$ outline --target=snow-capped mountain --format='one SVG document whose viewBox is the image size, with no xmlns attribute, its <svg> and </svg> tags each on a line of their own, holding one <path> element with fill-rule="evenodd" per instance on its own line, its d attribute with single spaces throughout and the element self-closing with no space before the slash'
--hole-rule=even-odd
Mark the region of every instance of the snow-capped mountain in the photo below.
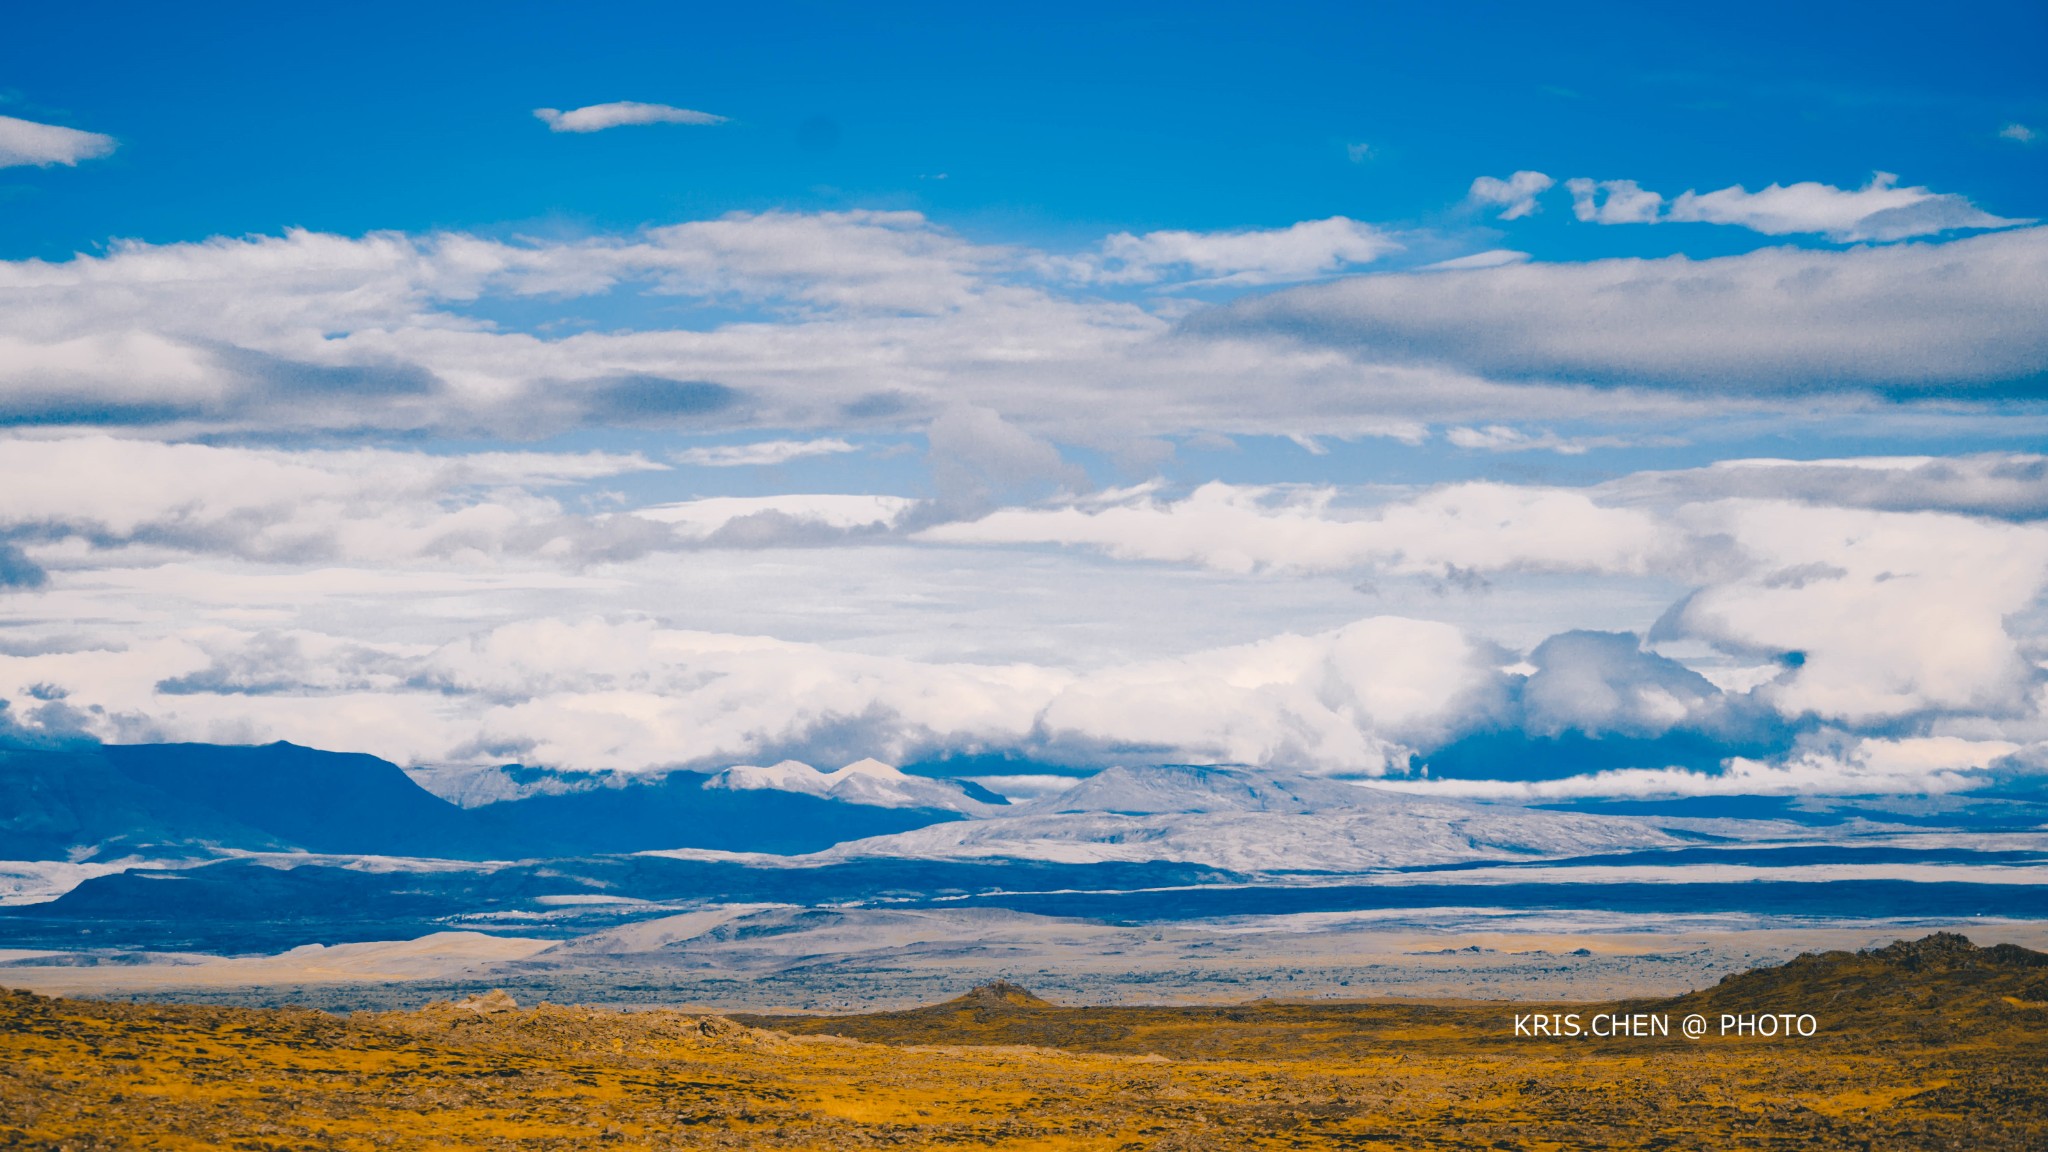
<svg viewBox="0 0 2048 1152">
<path fill-rule="evenodd" d="M 1252 872 L 1349 872 L 1485 860 L 1553 858 L 1678 845 L 1680 840 L 1645 821 L 1423 798 L 1328 780 L 1223 767 L 1112 768 L 1059 794 L 991 818 L 949 823 L 842 844 L 817 856 L 834 858 L 883 857 L 935 859 L 992 858 L 1044 860 L 1068 863 L 1174 861 Z"/>
<path fill-rule="evenodd" d="M 787 760 L 768 766 L 740 765 L 717 772 L 704 782 L 703 788 L 739 791 L 769 790 L 805 794 L 846 803 L 885 808 L 924 808 L 958 812 L 975 818 L 1006 810 L 1003 805 L 982 800 L 956 781 L 912 776 L 875 759 L 863 759 L 831 771 L 822 771 L 800 761 Z"/>
</svg>

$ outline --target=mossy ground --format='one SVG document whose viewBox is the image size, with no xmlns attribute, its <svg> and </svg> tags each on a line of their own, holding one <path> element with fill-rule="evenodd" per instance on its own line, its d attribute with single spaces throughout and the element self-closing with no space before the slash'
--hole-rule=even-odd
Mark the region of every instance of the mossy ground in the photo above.
<svg viewBox="0 0 2048 1152">
<path fill-rule="evenodd" d="M 1060 1008 L 1001 986 L 928 1009 L 851 1017 L 728 1018 L 549 1006 L 519 1009 L 502 998 L 345 1018 L 312 1011 L 125 1004 L 0 994 L 0 1148 L 310 1149 L 843 1148 L 1143 1149 L 2048 1148 L 2048 957 L 2018 949 L 1982 950 L 1945 938 L 1862 955 L 1832 954 L 1745 976 L 1678 1000 L 1626 1007 L 1658 1012 L 1811 1010 L 1824 1024 L 1812 1039 L 1534 1040 L 1514 1037 L 1512 1015 L 1537 1006 L 1476 1003 L 1256 1003 L 1220 1008 Z M 1565 1005 L 1583 1015 L 1617 1006 Z"/>
</svg>

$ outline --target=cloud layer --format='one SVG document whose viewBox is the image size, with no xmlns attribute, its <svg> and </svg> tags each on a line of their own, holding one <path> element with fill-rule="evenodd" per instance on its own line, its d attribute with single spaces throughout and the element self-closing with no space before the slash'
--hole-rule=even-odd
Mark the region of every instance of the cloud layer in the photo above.
<svg viewBox="0 0 2048 1152">
<path fill-rule="evenodd" d="M 1131 234 L 1078 257 L 969 241 L 911 212 L 742 215 L 575 241 L 497 241 L 459 234 L 338 236 L 310 233 L 168 245 L 117 243 L 105 255 L 0 263 L 0 424 L 149 428 L 161 435 L 328 433 L 532 437 L 578 427 L 648 427 L 678 430 L 918 428 L 957 403 L 988 409 L 1039 434 L 1094 440 L 1198 432 L 1416 436 L 1421 422 L 1487 425 L 1527 419 L 1673 420 L 1766 410 L 1792 396 L 1837 392 L 1958 399 L 2037 395 L 2048 364 L 2048 229 L 2022 229 L 1957 241 L 1844 251 L 1772 249 L 1710 260 L 1606 260 L 1575 264 L 1473 262 L 1425 271 L 1355 275 L 1206 307 L 1171 292 L 1319 277 L 1392 250 L 1386 234 L 1340 217 L 1267 232 Z M 504 306 L 559 312 L 562 324 L 521 329 L 489 319 Z M 1137 283 L 1159 296 L 1124 298 Z"/>
<path fill-rule="evenodd" d="M 992 751 L 1067 763 L 1240 762 L 1351 776 L 1400 775 L 1444 751 L 1490 741 L 1496 767 L 1515 764 L 1512 748 L 1589 739 L 1640 773 L 1603 777 L 1614 790 L 1716 790 L 1688 774 L 1704 746 L 1762 790 L 1851 790 L 1914 775 L 1956 786 L 1954 758 L 1879 758 L 1883 741 L 1948 740 L 2013 752 L 2048 740 L 2048 532 L 2037 515 L 2039 460 L 2028 456 L 1729 465 L 1626 477 L 1588 488 L 1469 481 L 1406 491 L 1208 484 L 1176 496 L 1160 485 L 1040 499 L 1016 487 L 1057 482 L 1059 455 L 983 411 L 960 409 L 931 447 L 987 467 L 971 502 L 827 493 L 634 503 L 603 486 L 664 471 L 636 454 L 267 449 L 77 437 L 0 440 L 11 591 L 0 591 L 0 692 L 15 732 L 125 739 L 275 740 L 365 749 L 411 764 L 520 762 L 641 772 L 794 758 L 827 763 Z M 1180 627 L 1084 652 L 1077 639 L 1105 607 L 1082 596 L 1079 573 L 1106 561 L 1110 583 L 1145 598 L 1169 593 L 1176 570 L 1230 582 L 1216 603 L 1278 597 L 1306 581 L 1369 592 L 1326 627 L 1272 629 L 1232 643 L 1193 643 Z M 944 652 L 943 638 L 980 614 L 992 634 L 1047 637 L 1030 658 Z M 976 593 L 942 614 L 948 574 L 972 565 L 1015 587 L 1006 608 Z M 785 634 L 689 626 L 676 613 L 708 598 L 707 617 L 733 621 L 740 603 Z M 865 602 L 829 590 L 848 568 L 874 574 Z M 1652 597 L 1634 629 L 1603 606 L 1644 592 Z M 1542 602 L 1549 622 L 1532 635 L 1502 629 Z M 812 601 L 810 616 L 773 610 L 783 595 Z"/>
<path fill-rule="evenodd" d="M 2048 761 L 2048 474 L 2038 453 L 1754 460 L 1761 433 L 1853 413 L 1862 428 L 1941 419 L 1967 441 L 1997 420 L 2038 418 L 2048 367 L 2048 229 L 2012 227 L 1958 240 L 1556 264 L 1498 247 L 1463 257 L 1441 237 L 1334 216 L 1271 229 L 1126 231 L 1063 250 L 970 237 L 904 211 L 766 212 L 567 239 L 292 232 L 0 264 L 0 691 L 9 738 L 292 740 L 429 764 L 527 763 L 634 771 L 995 753 L 1064 764 L 1241 762 L 1435 787 L 1611 792 L 1942 787 Z M 1800 184 L 1667 198 L 1626 181 L 1568 181 L 1576 216 L 1599 224 L 1693 219 L 1848 242 L 1999 225 L 1962 200 L 1882 179 L 1855 191 Z M 1510 221 L 1536 211 L 1550 178 L 1526 171 L 1474 185 L 1469 200 Z M 1740 453 L 1687 447 L 1688 467 L 1614 474 L 1622 455 L 1722 435 L 1749 420 Z M 645 106 L 595 105 L 550 120 L 563 132 L 663 120 Z"/>
</svg>

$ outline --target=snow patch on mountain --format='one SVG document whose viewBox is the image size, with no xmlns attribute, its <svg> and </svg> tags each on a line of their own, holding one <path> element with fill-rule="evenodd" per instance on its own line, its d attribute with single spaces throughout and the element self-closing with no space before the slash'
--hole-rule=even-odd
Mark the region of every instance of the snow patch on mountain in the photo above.
<svg viewBox="0 0 2048 1152">
<path fill-rule="evenodd" d="M 876 807 L 941 809 L 978 817 L 1002 811 L 1004 806 L 978 799 L 956 781 L 912 776 L 870 757 L 828 772 L 799 761 L 787 760 L 768 766 L 738 765 L 713 774 L 704 784 L 705 788 L 739 791 L 772 790 L 806 794 L 837 801 Z"/>
<path fill-rule="evenodd" d="M 1271 774 L 1243 769 L 1198 765 L 1169 765 L 1134 767 L 1112 767 L 1084 779 L 1064 791 L 1031 803 L 1032 813 L 1104 813 L 1149 814 L 1224 812 L 1308 813 L 1370 805 L 1377 793 L 1328 778 Z"/>
</svg>

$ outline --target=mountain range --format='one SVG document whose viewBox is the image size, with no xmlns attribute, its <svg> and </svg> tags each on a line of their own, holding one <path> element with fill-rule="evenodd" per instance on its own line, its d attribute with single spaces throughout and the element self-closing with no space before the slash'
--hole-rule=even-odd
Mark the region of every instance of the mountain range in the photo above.
<svg viewBox="0 0 2048 1152">
<path fill-rule="evenodd" d="M 924 776 L 867 759 L 825 772 L 795 761 L 644 778 L 523 768 L 421 772 L 371 757 L 276 744 L 256 747 L 185 744 L 0 749 L 0 947 L 241 950 L 325 941 L 400 939 L 457 927 L 562 938 L 699 910 L 746 906 L 989 908 L 1132 923 L 1194 917 L 1452 907 L 1603 909 L 1634 914 L 1740 912 L 1764 915 L 2042 915 L 2048 847 L 2032 832 L 1963 842 L 1860 811 L 1829 826 L 1663 812 L 1597 813 L 1460 801 L 1250 767 L 1185 765 L 1108 767 L 1054 794 L 1018 804 L 963 780 Z"/>
<path fill-rule="evenodd" d="M 220 849 L 385 855 L 456 859 L 524 859 L 687 847 L 778 853 L 811 852 L 845 841 L 962 819 L 962 809 L 990 807 L 962 789 L 919 779 L 920 795 L 897 794 L 888 805 L 846 799 L 851 790 L 709 787 L 704 774 L 684 772 L 656 778 L 588 777 L 518 799 L 465 808 L 427 791 L 399 767 L 377 758 L 277 743 L 258 747 L 184 744 L 0 750 L 0 859 L 37 860 L 186 856 Z"/>
</svg>

